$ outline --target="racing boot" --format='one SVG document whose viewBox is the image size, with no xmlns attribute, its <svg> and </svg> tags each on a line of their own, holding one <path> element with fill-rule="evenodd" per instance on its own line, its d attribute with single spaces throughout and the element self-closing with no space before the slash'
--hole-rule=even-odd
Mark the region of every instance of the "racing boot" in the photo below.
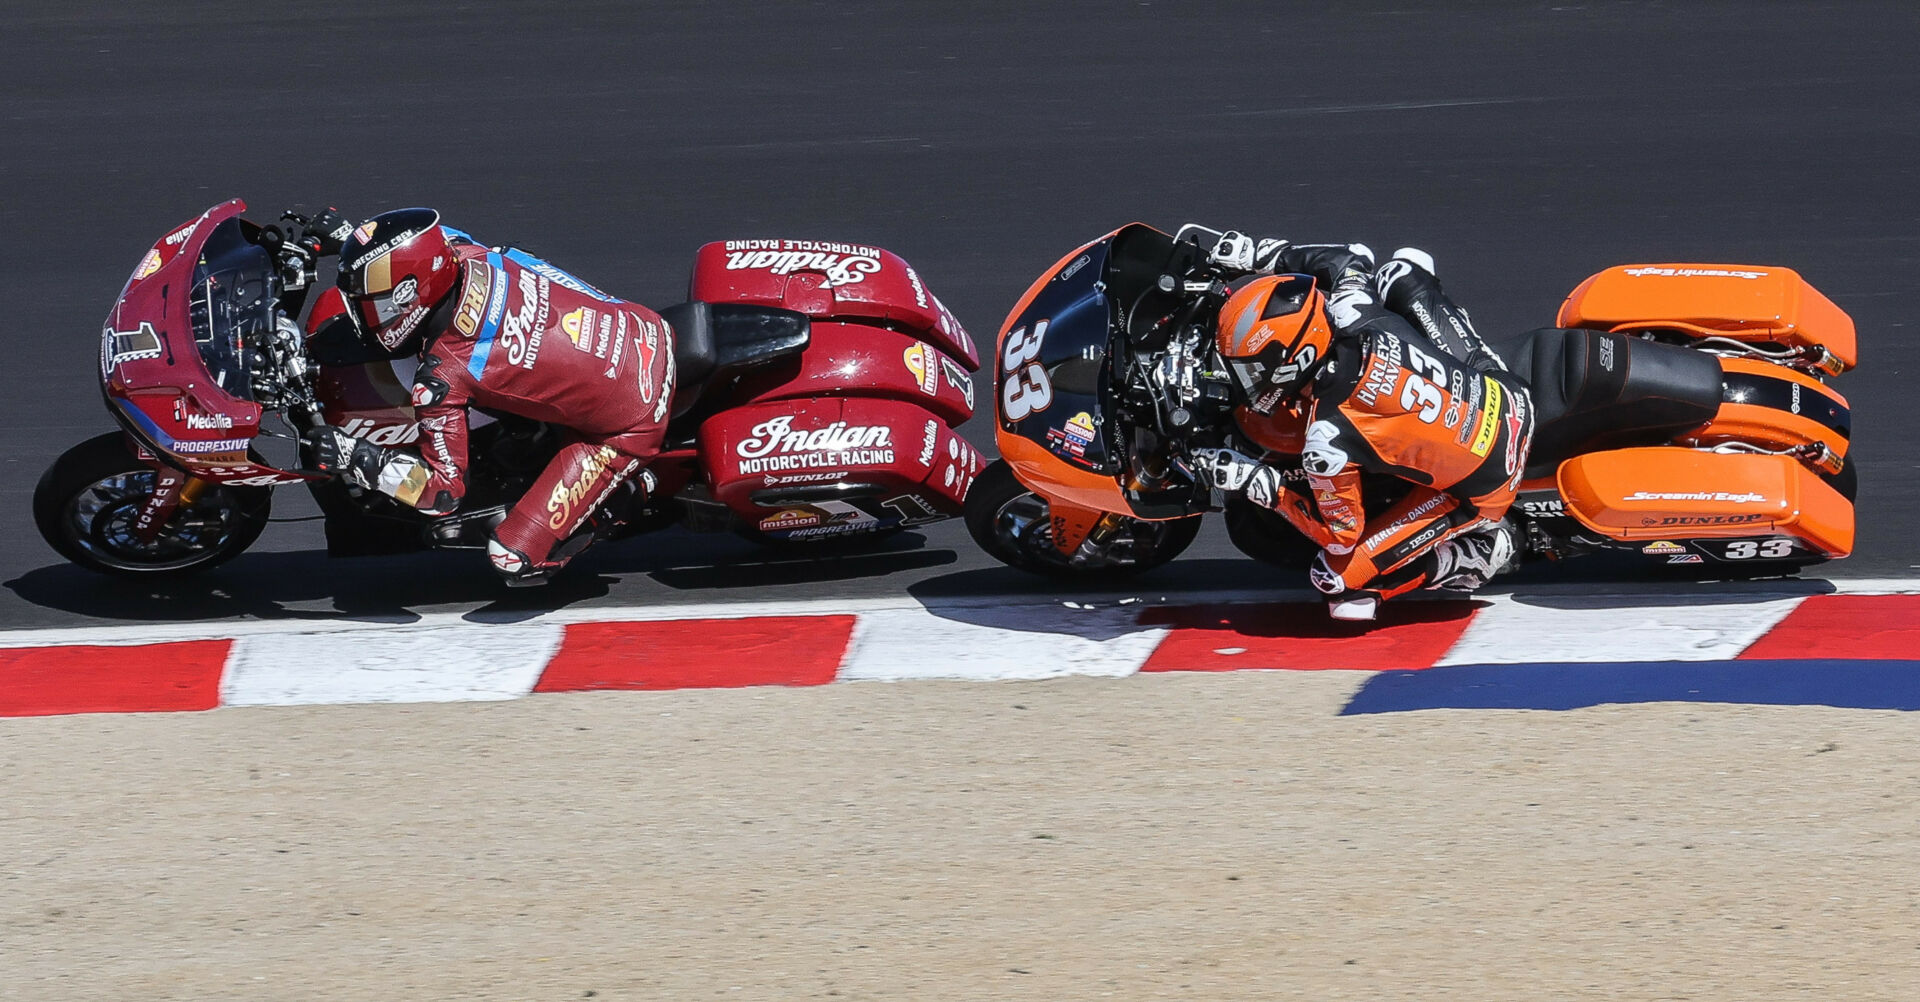
<svg viewBox="0 0 1920 1002">
<path fill-rule="evenodd" d="M 1460 592 L 1474 592 L 1497 575 L 1517 568 L 1519 561 L 1516 532 L 1510 522 L 1504 519 L 1488 529 L 1464 534 L 1440 543 L 1433 551 L 1435 565 L 1427 589 Z"/>
</svg>

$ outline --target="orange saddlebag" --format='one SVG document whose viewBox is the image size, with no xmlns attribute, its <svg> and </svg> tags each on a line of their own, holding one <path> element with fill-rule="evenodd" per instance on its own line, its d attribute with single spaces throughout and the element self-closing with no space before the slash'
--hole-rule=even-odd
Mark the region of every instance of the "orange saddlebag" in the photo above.
<svg viewBox="0 0 1920 1002">
<path fill-rule="evenodd" d="M 1800 462 L 1788 456 L 1745 453 L 1714 453 L 1675 447 L 1652 447 L 1613 450 L 1578 456 L 1561 464 L 1556 477 L 1568 512 L 1592 530 L 1618 540 L 1746 537 L 1771 534 L 1795 537 L 1810 549 L 1832 558 L 1849 555 L 1854 539 L 1854 506 Z"/>
<path fill-rule="evenodd" d="M 1557 326 L 1615 331 L 1653 328 L 1677 330 L 1704 337 L 1723 336 L 1753 342 L 1770 342 L 1790 347 L 1823 346 L 1841 363 L 1841 372 L 1857 362 L 1856 331 L 1850 317 L 1794 271 L 1785 267 L 1683 263 L 1615 266 L 1586 279 L 1561 305 Z"/>
</svg>

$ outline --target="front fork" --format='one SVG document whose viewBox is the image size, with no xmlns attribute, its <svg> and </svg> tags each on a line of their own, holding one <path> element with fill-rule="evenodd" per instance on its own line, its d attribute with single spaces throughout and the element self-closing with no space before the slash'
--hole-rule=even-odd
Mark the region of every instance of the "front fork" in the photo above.
<svg viewBox="0 0 1920 1002">
<path fill-rule="evenodd" d="M 154 543 L 180 506 L 193 504 L 207 487 L 209 482 L 167 466 L 156 464 L 154 490 L 142 505 L 133 527 L 133 535 L 144 544 Z"/>
</svg>

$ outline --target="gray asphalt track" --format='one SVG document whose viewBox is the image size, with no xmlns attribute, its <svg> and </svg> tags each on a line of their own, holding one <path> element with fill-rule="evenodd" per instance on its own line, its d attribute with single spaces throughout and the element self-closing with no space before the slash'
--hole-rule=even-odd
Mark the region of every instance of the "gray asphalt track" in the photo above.
<svg viewBox="0 0 1920 1002">
<path fill-rule="evenodd" d="M 658 304 L 679 300 L 693 248 L 710 238 L 788 236 L 880 243 L 911 260 L 977 336 L 989 339 L 1026 282 L 1067 248 L 1132 218 L 1169 226 L 1193 219 L 1305 239 L 1424 245 L 1486 332 L 1514 332 L 1549 322 L 1562 295 L 1589 273 L 1616 262 L 1681 259 L 1792 265 L 1853 314 L 1860 327 L 1864 367 L 1839 384 L 1852 400 L 1862 483 L 1859 552 L 1832 576 L 1910 576 L 1920 564 L 1913 497 L 1920 488 L 1920 428 L 1905 386 L 1920 249 L 1917 182 L 1920 14 L 1910 3 L 1661 3 L 1385 5 L 1161 4 L 598 3 L 556 8 L 484 0 L 453 5 L 130 5 L 77 3 L 10 12 L 0 40 L 0 417 L 0 627 L 235 616 L 393 615 L 435 608 L 1010 590 L 1034 586 L 976 553 L 953 522 L 872 552 L 827 561 L 759 553 L 729 538 L 673 534 L 588 554 L 576 579 L 542 596 L 504 598 L 472 554 L 327 563 L 314 524 L 275 525 L 256 552 L 201 580 L 159 591 L 110 583 L 62 564 L 33 531 L 27 506 L 36 477 L 68 445 L 110 428 L 94 379 L 98 321 L 147 243 L 210 204 L 237 194 L 266 216 L 289 204 L 336 204 L 353 216 L 424 202 L 484 239 L 528 246 L 610 290 Z M 1187 559 L 1151 579 L 1156 586 L 1255 585 L 1272 580 L 1210 531 Z"/>
</svg>

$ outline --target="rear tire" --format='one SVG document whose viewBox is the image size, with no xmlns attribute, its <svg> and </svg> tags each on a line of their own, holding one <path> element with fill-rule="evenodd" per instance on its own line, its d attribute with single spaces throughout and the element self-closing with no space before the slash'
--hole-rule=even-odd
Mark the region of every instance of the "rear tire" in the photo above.
<svg viewBox="0 0 1920 1002">
<path fill-rule="evenodd" d="M 59 554 L 75 564 L 100 573 L 128 577 L 169 577 L 195 573 L 223 563 L 247 549 L 265 528 L 270 514 L 271 487 L 208 486 L 192 506 L 180 506 L 155 543 L 143 543 L 131 534 L 132 523 L 145 499 L 152 494 L 155 471 L 128 451 L 123 433 L 111 432 L 83 442 L 64 452 L 39 480 L 32 500 L 36 525 L 45 540 Z"/>
<path fill-rule="evenodd" d="M 1007 462 L 998 459 L 985 468 L 968 490 L 964 508 L 966 525 L 975 542 L 991 556 L 1018 570 L 1063 579 L 1109 578 L 1140 573 L 1165 564 L 1185 550 L 1197 536 L 1202 517 L 1198 515 L 1163 522 L 1125 518 L 1125 524 L 1092 554 L 1080 553 L 1071 558 L 1054 547 L 1046 500 L 1018 482 Z"/>
</svg>

